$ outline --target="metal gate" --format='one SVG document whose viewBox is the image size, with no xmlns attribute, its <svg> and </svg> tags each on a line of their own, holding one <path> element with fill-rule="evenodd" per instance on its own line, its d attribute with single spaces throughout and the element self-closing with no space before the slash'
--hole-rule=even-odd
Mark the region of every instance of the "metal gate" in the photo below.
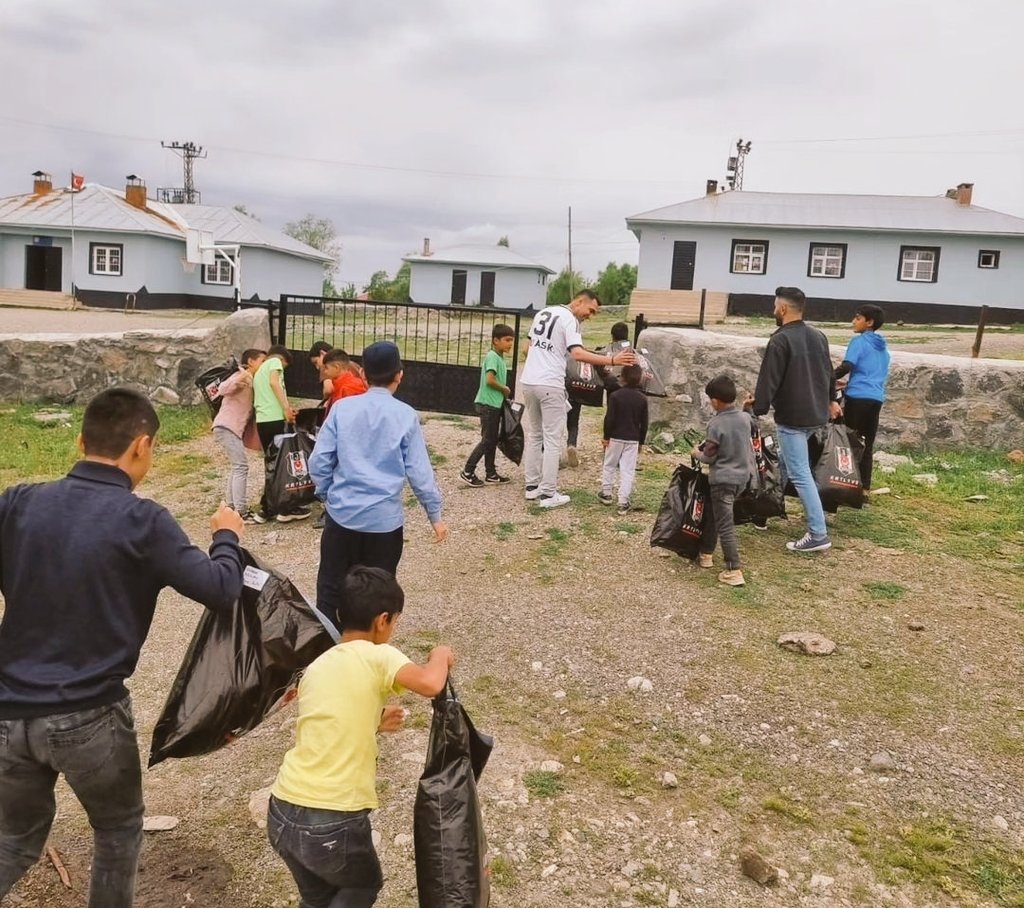
<svg viewBox="0 0 1024 908">
<path fill-rule="evenodd" d="M 515 388 L 523 311 L 502 309 L 282 295 L 271 319 L 275 342 L 286 346 L 293 356 L 286 378 L 289 396 L 320 399 L 321 381 L 307 354 L 313 343 L 321 340 L 348 353 L 358 363 L 363 349 L 376 340 L 391 340 L 399 346 L 405 371 L 404 379 L 395 396 L 418 410 L 457 414 L 473 414 L 482 360 L 490 348 L 492 327 L 499 323 L 508 324 L 515 332 L 514 354 L 509 367 L 509 386 Z"/>
</svg>

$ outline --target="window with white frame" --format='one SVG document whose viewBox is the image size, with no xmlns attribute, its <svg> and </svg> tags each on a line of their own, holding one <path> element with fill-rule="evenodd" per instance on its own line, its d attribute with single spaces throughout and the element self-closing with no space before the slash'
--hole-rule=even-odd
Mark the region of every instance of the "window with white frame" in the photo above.
<svg viewBox="0 0 1024 908">
<path fill-rule="evenodd" d="M 898 279 L 905 282 L 937 282 L 940 247 L 916 247 L 902 246 L 900 252 L 900 263 Z"/>
<path fill-rule="evenodd" d="M 1000 250 L 980 250 L 978 256 L 978 267 L 985 269 L 998 269 L 999 265 L 1000 254 Z"/>
<path fill-rule="evenodd" d="M 768 241 L 733 240 L 731 259 L 731 273 L 766 274 L 768 247 Z"/>
<path fill-rule="evenodd" d="M 203 266 L 203 283 L 215 285 L 233 285 L 234 281 L 233 276 L 233 257 L 229 256 L 230 261 L 224 258 L 223 254 L 217 253 L 217 256 L 213 264 Z"/>
<path fill-rule="evenodd" d="M 847 244 L 810 244 L 808 276 L 839 279 L 844 277 L 847 251 Z"/>
<path fill-rule="evenodd" d="M 90 243 L 90 273 L 97 275 L 118 276 L 122 275 L 123 257 L 123 244 L 104 244 Z"/>
</svg>

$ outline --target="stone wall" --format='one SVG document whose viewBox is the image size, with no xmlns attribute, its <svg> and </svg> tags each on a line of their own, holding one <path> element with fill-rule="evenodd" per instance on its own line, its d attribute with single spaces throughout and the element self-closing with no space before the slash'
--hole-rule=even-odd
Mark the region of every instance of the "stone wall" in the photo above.
<svg viewBox="0 0 1024 908">
<path fill-rule="evenodd" d="M 886 403 L 882 408 L 878 446 L 902 445 L 918 448 L 945 449 L 976 447 L 1003 450 L 1024 447 L 1024 361 L 973 359 L 893 351 Z M 738 384 L 741 396 L 753 391 L 767 339 L 732 336 L 691 329 L 653 328 L 643 331 L 638 345 L 648 350 L 668 389 L 668 399 L 651 398 L 651 422 L 666 424 L 672 432 L 704 428 L 712 413 L 702 388 L 715 374 L 728 373 Z M 832 359 L 838 365 L 846 347 L 832 346 Z"/>
<path fill-rule="evenodd" d="M 69 334 L 28 334 L 18 337 L 0 334 L 0 399 L 8 401 L 83 403 L 104 389 L 118 385 L 136 388 L 160 403 L 200 403 L 201 397 L 193 381 L 200 373 L 251 347 L 265 349 L 271 344 L 268 314 L 259 308 L 235 312 L 213 329 L 128 331 L 121 333 L 75 335 Z"/>
</svg>

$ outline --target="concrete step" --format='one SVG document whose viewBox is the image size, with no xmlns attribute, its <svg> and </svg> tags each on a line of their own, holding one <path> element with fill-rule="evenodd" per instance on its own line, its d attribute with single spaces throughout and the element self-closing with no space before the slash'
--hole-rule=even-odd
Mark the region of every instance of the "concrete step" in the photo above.
<svg viewBox="0 0 1024 908">
<path fill-rule="evenodd" d="M 75 309 L 75 301 L 70 295 L 59 292 L 55 292 L 19 289 L 0 289 L 0 306 L 65 310 Z"/>
</svg>

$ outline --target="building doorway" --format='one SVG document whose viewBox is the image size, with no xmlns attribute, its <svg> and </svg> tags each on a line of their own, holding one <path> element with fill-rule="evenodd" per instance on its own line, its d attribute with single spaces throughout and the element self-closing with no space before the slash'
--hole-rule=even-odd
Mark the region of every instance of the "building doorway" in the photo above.
<svg viewBox="0 0 1024 908">
<path fill-rule="evenodd" d="M 62 291 L 62 251 L 61 247 L 45 246 L 26 246 L 25 288 L 29 290 L 37 290 L 57 292 Z"/>
</svg>

